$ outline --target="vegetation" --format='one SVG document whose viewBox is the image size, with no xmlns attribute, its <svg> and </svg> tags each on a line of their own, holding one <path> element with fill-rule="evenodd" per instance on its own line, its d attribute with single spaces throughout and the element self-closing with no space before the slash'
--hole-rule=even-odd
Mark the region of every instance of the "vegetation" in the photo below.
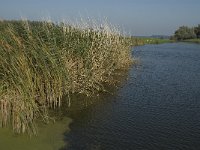
<svg viewBox="0 0 200 150">
<path fill-rule="evenodd" d="M 200 37 L 200 24 L 196 27 L 192 27 L 192 28 L 185 26 L 183 26 L 179 27 L 179 29 L 175 31 L 174 36 L 171 38 L 176 40 L 179 41 L 196 41 L 194 42 L 198 41 L 196 42 L 200 41 L 198 40 Z M 196 39 L 197 40 L 192 40 L 192 39 Z"/>
<path fill-rule="evenodd" d="M 1 21 L 0 24 L 0 123 L 2 127 L 12 125 L 13 130 L 18 133 L 22 133 L 26 132 L 31 133 L 36 133 L 35 126 L 35 119 L 39 118 L 46 122 L 49 122 L 49 108 L 53 108 L 60 107 L 63 102 L 61 98 L 65 95 L 69 95 L 73 93 L 81 93 L 88 96 L 93 95 L 99 91 L 103 91 L 104 89 L 103 83 L 112 83 L 111 77 L 115 72 L 115 70 L 125 68 L 130 65 L 132 61 L 130 51 L 131 42 L 129 38 L 124 37 L 114 26 L 109 26 L 106 22 L 103 26 L 85 27 L 68 25 L 64 23 L 57 24 L 52 22 L 42 21 Z M 70 107 L 70 96 L 68 96 L 68 104 Z"/>
<path fill-rule="evenodd" d="M 200 38 L 196 39 L 192 39 L 184 40 L 184 42 L 199 43 L 200 43 Z"/>
<path fill-rule="evenodd" d="M 136 37 L 137 38 L 133 37 L 131 38 L 132 44 L 132 45 L 136 46 L 148 44 L 159 44 L 172 42 L 172 41 L 168 39 L 156 38 L 145 38 L 141 37 L 143 38 L 138 37 L 140 38 Z"/>
<path fill-rule="evenodd" d="M 198 26 L 194 28 L 194 31 L 198 39 L 199 37 L 200 39 L 200 23 Z"/>
<path fill-rule="evenodd" d="M 196 38 L 196 35 L 194 31 L 194 28 L 190 28 L 186 26 L 182 26 L 180 27 L 179 28 L 179 29 L 175 31 L 175 35 L 174 36 L 176 40 L 181 40 L 192 39 Z"/>
</svg>

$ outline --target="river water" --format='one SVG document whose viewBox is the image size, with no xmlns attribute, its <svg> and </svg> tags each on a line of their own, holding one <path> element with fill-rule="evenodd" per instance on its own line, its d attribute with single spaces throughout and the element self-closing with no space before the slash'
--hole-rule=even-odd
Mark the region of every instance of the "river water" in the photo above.
<svg viewBox="0 0 200 150">
<path fill-rule="evenodd" d="M 139 59 L 139 63 L 131 68 L 128 74 L 128 78 L 113 95 L 108 96 L 83 110 L 72 113 L 73 122 L 70 126 L 71 131 L 65 135 L 65 139 L 69 144 L 68 150 L 196 150 L 200 149 L 200 45 L 183 43 L 169 43 L 171 44 L 152 45 L 148 45 L 136 47 L 133 50 L 133 56 Z"/>
</svg>

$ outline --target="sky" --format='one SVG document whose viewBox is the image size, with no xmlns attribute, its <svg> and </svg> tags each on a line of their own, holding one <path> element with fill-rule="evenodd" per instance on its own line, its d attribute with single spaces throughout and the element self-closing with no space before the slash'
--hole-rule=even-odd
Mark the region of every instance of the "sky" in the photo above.
<svg viewBox="0 0 200 150">
<path fill-rule="evenodd" d="M 184 25 L 192 27 L 200 24 L 200 0 L 97 0 L 41 0 L 0 0 L 0 19 L 5 19 L 5 20 L 26 18 L 32 20 L 39 20 L 49 18 L 54 21 L 71 20 L 78 20 L 81 18 L 90 18 L 96 20 L 100 20 L 106 18 L 111 24 L 119 26 L 128 33 L 134 36 L 140 36 L 163 35 L 172 35 L 177 28 Z"/>
</svg>

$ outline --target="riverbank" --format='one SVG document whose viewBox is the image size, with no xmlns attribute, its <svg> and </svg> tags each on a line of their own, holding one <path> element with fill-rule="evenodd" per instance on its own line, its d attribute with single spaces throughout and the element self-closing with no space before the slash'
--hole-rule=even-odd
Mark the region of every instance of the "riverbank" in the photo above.
<svg viewBox="0 0 200 150">
<path fill-rule="evenodd" d="M 189 40 L 184 40 L 184 42 L 196 43 L 200 44 L 200 39 L 187 39 Z"/>
<path fill-rule="evenodd" d="M 159 44 L 168 43 L 175 42 L 173 40 L 167 39 L 153 38 L 144 38 L 132 37 L 131 39 L 133 47 L 134 46 L 141 46 L 147 44 Z"/>
<path fill-rule="evenodd" d="M 52 120 L 49 111 L 61 106 L 63 102 L 67 103 L 69 108 L 73 102 L 70 100 L 70 95 L 74 93 L 80 93 L 87 96 L 94 95 L 99 92 L 105 90 L 102 83 L 113 84 L 115 81 L 111 78 L 116 70 L 128 68 L 131 63 L 132 65 L 131 50 L 131 43 L 130 39 L 124 36 L 118 29 L 106 22 L 104 22 L 100 27 L 95 24 L 91 27 L 91 25 L 71 25 L 63 23 L 55 23 L 48 21 L 0 21 L 0 28 L 0 81 L 0 123 L 2 127 L 12 125 L 13 131 L 19 133 L 27 132 L 30 134 L 37 134 L 35 120 L 39 118 L 41 120 L 46 123 Z M 66 99 L 63 101 L 62 96 L 68 95 Z"/>
</svg>

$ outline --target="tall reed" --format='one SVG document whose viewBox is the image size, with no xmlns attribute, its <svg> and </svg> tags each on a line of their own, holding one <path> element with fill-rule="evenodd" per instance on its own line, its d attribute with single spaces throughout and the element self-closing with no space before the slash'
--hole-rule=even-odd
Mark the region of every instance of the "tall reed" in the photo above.
<svg viewBox="0 0 200 150">
<path fill-rule="evenodd" d="M 113 26 L 106 24 L 100 26 L 96 25 L 95 28 L 68 25 L 64 23 L 56 24 L 52 22 L 42 21 L 2 21 L 0 24 L 0 122 L 1 126 L 7 126 L 12 125 L 13 130 L 18 133 L 22 133 L 27 132 L 32 133 L 36 133 L 35 122 L 35 118 L 42 118 L 45 122 L 49 121 L 48 109 L 53 108 L 60 107 L 62 103 L 61 99 L 63 95 L 69 95 L 73 93 L 82 93 L 88 96 L 93 95 L 97 92 L 104 90 L 103 82 L 109 83 L 113 81 L 110 78 L 115 71 L 116 70 L 129 66 L 132 61 L 130 53 L 130 48 L 131 42 Z M 70 107 L 70 97 L 68 101 Z"/>
</svg>

